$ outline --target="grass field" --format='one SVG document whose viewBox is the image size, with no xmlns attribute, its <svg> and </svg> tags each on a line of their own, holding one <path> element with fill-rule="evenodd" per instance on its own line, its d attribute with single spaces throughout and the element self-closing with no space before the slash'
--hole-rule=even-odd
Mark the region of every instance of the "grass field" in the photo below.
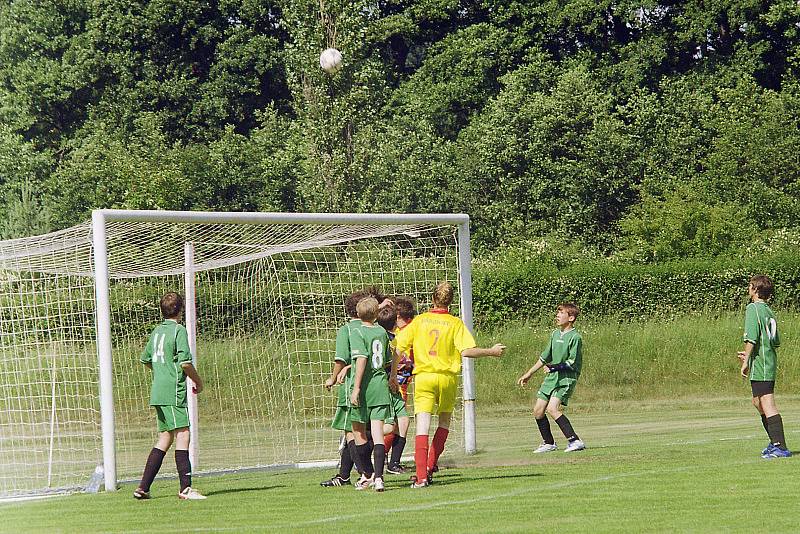
<svg viewBox="0 0 800 534">
<path fill-rule="evenodd" d="M 451 443 L 433 487 L 420 490 L 408 489 L 406 477 L 388 475 L 386 493 L 357 493 L 351 488 L 323 489 L 317 483 L 333 473 L 329 470 L 248 473 L 195 478 L 195 486 L 209 495 L 208 501 L 178 502 L 176 480 L 158 480 L 153 487 L 153 500 L 140 502 L 131 498 L 132 485 L 125 485 L 117 493 L 61 497 L 47 500 L 0 505 L 0 532 L 266 532 L 279 531 L 370 532 L 421 530 L 428 532 L 649 532 L 679 531 L 706 532 L 797 532 L 799 516 L 796 498 L 800 488 L 796 459 L 762 460 L 758 454 L 768 441 L 743 388 L 742 396 L 701 400 L 688 397 L 677 400 L 623 401 L 601 403 L 575 402 L 570 411 L 571 421 L 589 448 L 581 453 L 532 455 L 536 428 L 524 405 L 480 410 L 478 426 L 479 453 L 465 458 Z M 796 446 L 800 437 L 800 397 L 778 396 L 790 446 Z"/>
</svg>

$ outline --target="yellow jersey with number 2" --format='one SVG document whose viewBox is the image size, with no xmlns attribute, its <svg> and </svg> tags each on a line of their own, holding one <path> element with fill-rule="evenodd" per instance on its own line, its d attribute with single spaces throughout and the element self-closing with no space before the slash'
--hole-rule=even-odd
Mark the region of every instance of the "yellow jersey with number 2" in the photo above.
<svg viewBox="0 0 800 534">
<path fill-rule="evenodd" d="M 435 308 L 414 318 L 412 322 L 398 333 L 396 338 L 397 348 L 399 352 L 409 353 L 409 349 L 413 349 L 414 361 L 414 375 L 432 372 L 458 374 L 461 369 L 461 352 L 466 349 L 476 347 L 476 341 L 461 319 L 450 315 L 447 310 Z"/>
</svg>

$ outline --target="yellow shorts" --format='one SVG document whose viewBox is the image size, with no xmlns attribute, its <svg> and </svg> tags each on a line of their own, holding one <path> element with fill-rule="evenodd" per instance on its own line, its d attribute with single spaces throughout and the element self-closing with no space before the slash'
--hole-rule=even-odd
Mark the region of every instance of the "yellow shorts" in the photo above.
<svg viewBox="0 0 800 534">
<path fill-rule="evenodd" d="M 455 406 L 455 402 L 457 390 L 457 375 L 446 373 L 441 373 L 434 372 L 430 373 L 421 373 L 414 376 L 414 413 L 452 413 Z M 434 409 L 438 404 L 438 411 Z"/>
</svg>

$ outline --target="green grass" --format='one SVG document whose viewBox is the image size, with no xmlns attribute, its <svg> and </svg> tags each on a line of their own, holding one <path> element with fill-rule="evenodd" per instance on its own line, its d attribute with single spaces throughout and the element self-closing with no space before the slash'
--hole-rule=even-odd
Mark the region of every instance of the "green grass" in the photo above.
<svg viewBox="0 0 800 534">
<path fill-rule="evenodd" d="M 479 410 L 479 454 L 467 457 L 455 452 L 456 444 L 451 443 L 434 486 L 423 490 L 409 490 L 404 477 L 387 477 L 387 493 L 356 493 L 352 488 L 324 489 L 317 485 L 331 470 L 250 473 L 196 478 L 195 486 L 211 496 L 204 502 L 178 502 L 176 480 L 157 480 L 151 501 L 139 502 L 130 497 L 133 486 L 125 484 L 119 492 L 95 495 L 77 495 L 40 501 L 0 505 L 0 532 L 183 532 L 189 530 L 231 532 L 313 531 L 354 532 L 385 532 L 394 529 L 423 529 L 428 532 L 631 532 L 691 531 L 696 532 L 756 532 L 768 527 L 771 532 L 791 532 L 797 530 L 796 499 L 800 486 L 794 459 L 763 461 L 758 455 L 767 440 L 745 391 L 733 398 L 632 401 L 608 401 L 598 409 L 593 403 L 575 402 L 570 416 L 577 431 L 590 447 L 585 451 L 569 455 L 559 452 L 535 456 L 530 452 L 536 439 L 533 421 L 522 405 Z M 800 438 L 800 397 L 778 396 L 791 446 Z"/>
</svg>

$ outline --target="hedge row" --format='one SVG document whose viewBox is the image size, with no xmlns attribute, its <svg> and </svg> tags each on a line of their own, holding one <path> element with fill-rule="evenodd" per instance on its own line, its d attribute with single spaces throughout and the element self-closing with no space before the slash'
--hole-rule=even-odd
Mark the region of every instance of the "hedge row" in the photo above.
<svg viewBox="0 0 800 534">
<path fill-rule="evenodd" d="M 756 274 L 766 274 L 774 280 L 776 292 L 772 303 L 776 309 L 800 310 L 800 255 L 785 254 L 770 257 L 715 260 L 689 260 L 657 265 L 619 265 L 608 261 L 596 260 L 559 269 L 551 265 L 529 262 L 510 265 L 498 263 L 490 267 L 476 266 L 473 277 L 473 307 L 476 324 L 480 327 L 491 326 L 510 319 L 525 319 L 536 320 L 551 316 L 560 301 L 575 301 L 589 317 L 610 316 L 626 319 L 675 316 L 696 313 L 716 313 L 742 309 L 747 301 L 748 278 Z"/>
</svg>

